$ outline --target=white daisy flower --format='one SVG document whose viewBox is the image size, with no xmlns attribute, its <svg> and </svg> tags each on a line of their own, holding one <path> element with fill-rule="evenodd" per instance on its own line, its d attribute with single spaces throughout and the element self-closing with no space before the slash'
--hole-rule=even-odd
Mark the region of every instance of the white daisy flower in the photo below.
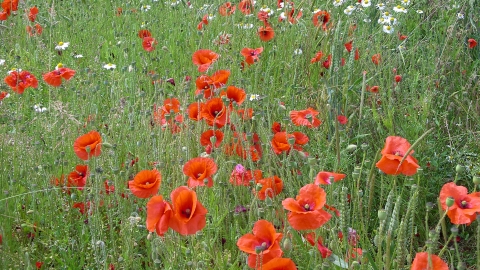
<svg viewBox="0 0 480 270">
<path fill-rule="evenodd" d="M 169 5 L 168 4 L 173 7 L 178 5 L 182 2 L 179 0 L 173 0 L 169 2 L 165 2 L 165 4 Z"/>
<path fill-rule="evenodd" d="M 363 21 L 366 23 L 370 23 L 371 21 L 371 19 L 367 18 L 366 17 Z"/>
<path fill-rule="evenodd" d="M 252 101 L 256 100 L 260 100 L 260 95 L 256 94 L 251 94 L 249 100 Z"/>
<path fill-rule="evenodd" d="M 48 109 L 44 107 L 43 108 L 41 104 L 37 104 L 33 107 L 35 111 L 35 112 L 42 113 L 40 112 L 44 112 Z"/>
<path fill-rule="evenodd" d="M 211 14 L 209 14 L 207 18 L 208 18 L 208 21 L 210 21 L 214 19 L 215 17 L 215 15 Z"/>
<path fill-rule="evenodd" d="M 108 70 L 113 70 L 117 67 L 115 66 L 117 65 L 109 63 L 107 64 L 106 64 L 102 67 Z"/>
<path fill-rule="evenodd" d="M 406 6 L 410 5 L 410 0 L 402 0 L 401 4 L 404 6 Z"/>
<path fill-rule="evenodd" d="M 366 8 L 367 7 L 371 6 L 371 1 L 369 0 L 362 0 L 361 3 L 362 7 Z"/>
<path fill-rule="evenodd" d="M 404 9 L 406 8 L 400 5 L 398 5 L 394 7 L 393 10 L 398 13 L 407 13 L 407 9 Z"/>
<path fill-rule="evenodd" d="M 267 16 L 272 16 L 274 13 L 274 11 L 268 7 L 264 5 L 260 10 L 261 11 L 265 12 L 269 15 Z"/>
<path fill-rule="evenodd" d="M 141 7 L 141 11 L 144 12 L 146 12 L 151 9 L 151 6 L 149 5 L 142 5 Z"/>
<path fill-rule="evenodd" d="M 5 64 L 5 60 L 4 59 L 0 59 L 0 66 L 1 66 Z"/>
<path fill-rule="evenodd" d="M 294 55 L 301 55 L 303 52 L 301 48 L 296 49 L 294 51 Z"/>
<path fill-rule="evenodd" d="M 381 11 L 382 11 L 386 8 L 385 4 L 381 3 L 380 3 L 376 5 L 376 8 Z"/>
<path fill-rule="evenodd" d="M 457 19 L 464 19 L 464 14 L 460 13 L 457 13 Z"/>
<path fill-rule="evenodd" d="M 425 13 L 422 11 L 424 10 L 417 10 L 416 13 L 421 14 Z"/>
<path fill-rule="evenodd" d="M 343 4 L 344 1 L 342 0 L 334 0 L 333 3 L 334 6 L 337 7 Z"/>
<path fill-rule="evenodd" d="M 83 58 L 83 55 L 81 54 L 75 54 L 73 57 L 77 59 L 82 58 Z"/>
<path fill-rule="evenodd" d="M 58 63 L 55 68 L 55 70 L 57 70 L 64 67 L 62 63 Z"/>
<path fill-rule="evenodd" d="M 286 17 L 285 12 L 281 12 L 279 16 L 279 19 L 282 21 L 287 19 L 287 15 Z"/>
<path fill-rule="evenodd" d="M 356 8 L 355 7 L 350 5 L 350 6 L 347 7 L 344 11 L 345 14 L 347 15 L 351 15 L 352 13 Z"/>
<path fill-rule="evenodd" d="M 383 32 L 387 33 L 388 34 L 392 34 L 394 32 L 394 28 L 392 26 L 388 25 L 384 25 L 383 28 Z"/>
<path fill-rule="evenodd" d="M 57 46 L 55 46 L 55 50 L 60 51 L 62 51 L 69 47 L 69 42 L 59 42 Z"/>
</svg>

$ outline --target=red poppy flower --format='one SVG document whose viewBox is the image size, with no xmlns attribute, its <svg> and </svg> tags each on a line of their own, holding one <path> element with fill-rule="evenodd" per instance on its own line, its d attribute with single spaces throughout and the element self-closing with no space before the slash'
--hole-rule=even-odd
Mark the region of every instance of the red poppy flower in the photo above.
<svg viewBox="0 0 480 270">
<path fill-rule="evenodd" d="M 308 241 L 310 245 L 314 246 L 316 245 L 321 255 L 324 259 L 328 257 L 332 254 L 332 253 L 333 252 L 323 245 L 323 240 L 320 235 L 315 242 L 315 238 L 316 238 L 315 232 L 310 232 L 312 233 L 308 233 L 305 237 L 307 241 Z"/>
<path fill-rule="evenodd" d="M 367 91 L 369 91 L 373 93 L 378 93 L 379 91 L 379 86 L 374 86 L 370 87 L 367 87 Z"/>
<path fill-rule="evenodd" d="M 265 200 L 267 196 L 268 197 L 272 198 L 279 194 L 283 189 L 283 181 L 278 176 L 274 176 L 272 177 L 260 179 L 256 179 L 256 183 L 257 185 L 261 185 L 261 188 L 258 192 L 254 187 L 253 192 L 259 199 L 260 200 Z"/>
<path fill-rule="evenodd" d="M 357 47 L 355 50 L 354 60 L 359 60 L 360 56 L 359 54 L 359 50 Z"/>
<path fill-rule="evenodd" d="M 224 136 L 223 132 L 220 130 L 213 130 L 211 129 L 206 131 L 201 134 L 200 143 L 203 147 L 217 148 L 219 147 L 223 140 Z"/>
<path fill-rule="evenodd" d="M 258 61 L 260 55 L 263 51 L 263 47 L 259 47 L 261 48 L 254 49 L 248 48 L 244 48 L 241 50 L 241 54 L 245 57 L 245 62 L 246 62 L 250 65 L 256 63 L 254 62 Z"/>
<path fill-rule="evenodd" d="M 374 54 L 371 59 L 372 61 L 375 65 L 379 65 L 381 61 L 381 55 L 379 54 Z"/>
<path fill-rule="evenodd" d="M 256 270 L 297 270 L 297 268 L 295 264 L 291 259 L 287 258 L 273 258 L 266 263 L 261 266 Z"/>
<path fill-rule="evenodd" d="M 234 132 L 234 137 L 232 138 L 232 142 L 225 147 L 225 154 L 230 155 L 236 154 L 243 159 L 250 159 L 255 162 L 261 159 L 262 153 L 262 149 L 260 141 L 258 134 L 254 133 L 250 137 L 245 133 L 239 134 L 236 132 Z"/>
<path fill-rule="evenodd" d="M 200 49 L 195 52 L 192 56 L 192 61 L 197 67 L 198 65 L 198 71 L 201 72 L 206 72 L 210 66 L 212 64 L 219 58 L 218 54 L 210 50 L 206 49 Z"/>
<path fill-rule="evenodd" d="M 150 37 L 144 37 L 142 41 L 142 46 L 145 51 L 150 52 L 154 50 L 155 49 L 155 45 L 158 43 L 154 38 Z"/>
<path fill-rule="evenodd" d="M 229 180 L 230 183 L 236 186 L 242 185 L 245 186 L 250 186 L 250 181 L 255 180 L 253 179 L 258 180 L 262 179 L 262 171 L 260 170 L 256 170 L 252 172 L 251 170 L 246 170 L 245 167 L 240 164 L 237 164 L 231 174 Z"/>
<path fill-rule="evenodd" d="M 281 124 L 277 122 L 275 122 L 272 124 L 272 128 L 271 128 L 273 133 L 275 134 L 275 133 L 284 131 L 286 130 L 282 129 Z"/>
<path fill-rule="evenodd" d="M 203 29 L 203 25 L 208 25 L 209 21 L 208 23 L 208 14 L 207 14 L 205 15 L 204 15 L 202 19 L 197 26 L 198 31 L 199 30 L 202 30 Z"/>
<path fill-rule="evenodd" d="M 305 110 L 295 111 L 291 111 L 290 113 L 290 117 L 293 124 L 297 126 L 305 126 L 310 128 L 317 127 L 321 124 L 321 121 L 317 118 L 315 117 L 320 113 L 312 108 L 308 108 Z"/>
<path fill-rule="evenodd" d="M 9 15 L 7 12 L 2 10 L 1 12 L 0 10 L 0 21 L 4 21 L 8 19 Z"/>
<path fill-rule="evenodd" d="M 303 151 L 302 146 L 306 144 L 310 139 L 304 134 L 300 132 L 295 132 L 291 134 L 284 132 L 278 132 L 274 134 L 271 142 L 272 148 L 277 155 L 285 152 L 289 153 L 292 147 L 298 151 Z M 290 141 L 292 141 L 293 145 L 290 144 Z"/>
<path fill-rule="evenodd" d="M 410 153 L 404 160 L 401 165 L 400 163 L 407 151 L 411 146 L 409 142 L 405 139 L 401 137 L 394 136 L 387 137 L 385 145 L 381 152 L 382 158 L 376 163 L 376 167 L 385 173 L 390 175 L 394 175 L 403 174 L 409 176 L 414 175 L 419 167 L 418 162 L 412 155 L 414 153 L 413 149 Z"/>
<path fill-rule="evenodd" d="M 468 45 L 470 49 L 472 49 L 476 47 L 477 45 L 477 41 L 475 39 L 471 38 L 469 39 L 468 40 Z"/>
<path fill-rule="evenodd" d="M 291 10 L 286 12 L 288 19 L 288 21 L 292 24 L 296 24 L 300 19 L 303 15 L 301 8 L 298 12 L 296 16 L 295 13 L 296 10 L 293 7 L 293 5 L 292 4 Z M 293 4 L 293 2 L 291 3 Z"/>
<path fill-rule="evenodd" d="M 234 101 L 239 107 L 245 100 L 246 98 L 246 94 L 244 89 L 238 88 L 234 86 L 228 86 L 226 91 L 225 93 L 226 97 L 230 100 L 230 104 L 231 106 Z"/>
<path fill-rule="evenodd" d="M 322 209 L 326 202 L 326 192 L 316 184 L 308 184 L 300 189 L 299 194 L 296 199 L 288 198 L 282 201 L 283 208 L 291 212 L 288 215 L 289 224 L 296 230 L 313 230 L 317 229 L 327 222 L 332 217 L 329 213 Z"/>
<path fill-rule="evenodd" d="M 8 96 L 9 96 L 9 93 L 8 93 L 4 91 L 3 91 L 1 92 L 0 93 L 0 101 L 1 101 Z"/>
<path fill-rule="evenodd" d="M 236 6 L 234 4 L 233 6 L 231 2 L 227 2 L 223 4 L 219 7 L 219 12 L 221 16 L 228 16 L 232 15 L 235 11 L 236 10 Z"/>
<path fill-rule="evenodd" d="M 327 69 L 329 69 L 331 65 L 332 61 L 332 55 L 328 55 L 327 60 L 326 60 L 321 64 Z"/>
<path fill-rule="evenodd" d="M 274 38 L 275 34 L 273 28 L 267 23 L 266 22 L 265 26 L 259 27 L 258 31 L 257 33 L 262 41 L 267 42 Z"/>
<path fill-rule="evenodd" d="M 338 117 L 337 115 L 337 119 L 340 124 L 343 125 L 347 124 L 348 120 L 348 118 L 347 117 L 343 115 L 339 115 Z"/>
<path fill-rule="evenodd" d="M 83 160 L 87 160 L 93 156 L 99 156 L 101 153 L 101 147 L 102 139 L 100 134 L 96 131 L 91 131 L 88 133 L 78 137 L 75 141 L 73 145 L 74 151 L 79 158 Z"/>
<path fill-rule="evenodd" d="M 449 268 L 447 264 L 441 258 L 436 255 L 432 254 L 428 254 L 428 252 L 420 252 L 416 254 L 416 255 L 410 269 L 413 270 L 448 270 Z M 429 262 L 430 260 L 431 264 L 429 266 Z"/>
<path fill-rule="evenodd" d="M 181 186 L 172 191 L 170 196 L 173 210 L 169 223 L 170 228 L 182 235 L 189 235 L 194 234 L 204 228 L 206 224 L 206 215 L 208 212 L 206 208 L 198 201 L 196 192 L 185 186 Z"/>
<path fill-rule="evenodd" d="M 87 165 L 76 165 L 75 170 L 71 172 L 68 176 L 67 188 L 68 187 L 77 187 L 80 191 L 81 189 L 82 191 L 86 184 L 86 181 L 89 175 L 89 170 Z"/>
<path fill-rule="evenodd" d="M 35 25 L 35 29 L 32 28 L 32 27 L 28 25 L 26 28 L 26 30 L 30 37 L 34 36 L 35 35 L 40 36 L 43 31 L 43 29 L 41 25 L 37 23 Z"/>
<path fill-rule="evenodd" d="M 168 202 L 164 201 L 162 196 L 153 196 L 148 202 L 146 206 L 147 208 L 147 213 L 146 224 L 147 230 L 151 232 L 155 231 L 159 236 L 163 236 L 168 229 L 170 220 L 172 215 L 172 210 L 170 205 Z"/>
<path fill-rule="evenodd" d="M 151 37 L 152 36 L 150 31 L 146 29 L 141 29 L 140 31 L 139 29 L 138 36 L 139 38 L 143 39 L 147 37 Z"/>
<path fill-rule="evenodd" d="M 162 179 L 161 173 L 155 169 L 153 170 L 143 170 L 136 174 L 133 180 L 129 181 L 128 184 L 130 190 L 136 197 L 143 198 L 147 198 L 154 195 L 158 192 Z"/>
<path fill-rule="evenodd" d="M 215 90 L 225 86 L 228 80 L 230 73 L 230 71 L 228 70 L 218 70 L 211 76 L 210 77 L 210 83 L 211 87 Z"/>
<path fill-rule="evenodd" d="M 399 31 L 398 34 L 397 33 L 399 40 L 401 40 L 402 41 L 408 38 L 408 36 L 404 35 L 402 35 Z"/>
<path fill-rule="evenodd" d="M 188 107 L 188 114 L 189 118 L 196 121 L 200 121 L 202 118 L 202 113 L 201 115 L 202 108 L 204 104 L 199 102 L 192 102 Z"/>
<path fill-rule="evenodd" d="M 115 191 L 115 187 L 112 183 L 112 185 L 109 185 L 110 180 L 109 182 L 109 180 L 105 180 L 104 183 L 105 190 L 106 194 L 110 194 L 114 192 Z"/>
<path fill-rule="evenodd" d="M 239 10 L 245 15 L 248 15 L 252 13 L 253 11 L 253 1 L 251 0 L 242 0 L 238 5 Z"/>
<path fill-rule="evenodd" d="M 76 71 L 68 68 L 67 68 L 62 67 L 57 69 L 50 72 L 44 74 L 43 77 L 44 81 L 48 84 L 52 86 L 56 87 L 60 86 L 62 82 L 62 78 L 66 80 L 70 79 L 75 75 Z"/>
<path fill-rule="evenodd" d="M 397 83 L 401 82 L 402 78 L 402 76 L 400 75 L 395 75 L 394 79 L 396 83 Z"/>
<path fill-rule="evenodd" d="M 204 118 L 209 126 L 215 126 L 219 128 L 223 127 L 228 121 L 228 108 L 223 102 L 222 98 L 212 98 L 206 102 L 202 108 L 202 118 Z"/>
<path fill-rule="evenodd" d="M 322 28 L 325 32 L 327 30 L 327 26 L 326 26 L 330 19 L 330 14 L 326 11 L 319 11 L 314 14 L 313 15 L 312 20 L 315 27 L 319 27 L 321 23 L 322 26 Z"/>
<path fill-rule="evenodd" d="M 323 52 L 322 51 L 318 51 L 320 52 L 317 52 L 315 56 L 312 58 L 310 62 L 312 63 L 319 62 L 323 56 Z"/>
<path fill-rule="evenodd" d="M 280 247 L 279 241 L 282 239 L 283 235 L 282 233 L 277 233 L 273 225 L 269 221 L 265 220 L 258 220 L 254 225 L 253 230 L 253 234 L 249 233 L 244 235 L 237 240 L 237 245 L 240 250 L 249 254 L 248 260 L 248 264 L 250 268 L 255 268 L 258 261 L 260 261 L 264 264 L 275 258 L 279 258 L 282 256 L 283 252 Z"/>
<path fill-rule="evenodd" d="M 468 192 L 467 188 L 461 186 L 457 186 L 455 183 L 451 182 L 446 184 L 441 188 L 439 199 L 443 210 L 447 210 L 447 205 L 446 201 L 449 197 L 453 198 L 454 202 L 452 206 L 448 207 L 448 211 L 447 214 L 452 224 L 469 224 L 475 220 L 477 215 L 480 211 L 480 197 L 477 197 L 471 194 L 467 194 Z"/>
<path fill-rule="evenodd" d="M 34 7 L 30 8 L 29 12 L 28 17 L 31 22 L 34 22 L 39 11 L 37 7 L 35 5 Z"/>
<path fill-rule="evenodd" d="M 332 181 L 331 177 L 333 178 L 334 182 L 337 182 L 345 178 L 346 176 L 345 174 L 322 171 L 318 173 L 315 179 L 315 184 L 318 185 L 328 185 L 332 184 L 331 179 Z"/>
<path fill-rule="evenodd" d="M 213 159 L 201 157 L 197 157 L 190 160 L 184 164 L 183 169 L 183 173 L 189 177 L 187 183 L 188 187 L 204 186 L 213 187 L 213 182 L 212 175 L 216 173 L 217 169 L 217 165 Z"/>
<path fill-rule="evenodd" d="M 353 40 L 350 41 L 344 44 L 346 50 L 350 53 L 352 50 Z"/>
<path fill-rule="evenodd" d="M 6 84 L 10 86 L 12 90 L 19 94 L 23 93 L 25 89 L 29 87 L 36 88 L 38 87 L 38 82 L 35 76 L 31 74 L 31 73 L 27 71 L 23 71 L 19 72 L 15 70 L 16 71 L 11 71 L 5 78 L 4 80 Z"/>
<path fill-rule="evenodd" d="M 11 14 L 11 11 L 17 11 L 18 9 L 18 0 L 4 0 L 1 5 L 4 11 L 9 15 Z"/>
</svg>

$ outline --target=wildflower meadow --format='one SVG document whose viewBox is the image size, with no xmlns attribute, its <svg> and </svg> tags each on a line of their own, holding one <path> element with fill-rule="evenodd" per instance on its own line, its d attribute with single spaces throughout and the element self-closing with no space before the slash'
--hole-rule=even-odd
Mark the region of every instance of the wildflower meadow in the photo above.
<svg viewBox="0 0 480 270">
<path fill-rule="evenodd" d="M 0 269 L 367 269 L 371 270 L 408 269 L 419 270 L 480 269 L 480 45 L 480 0 L 260 0 L 208 1 L 186 0 L 64 1 L 0 0 Z"/>
</svg>

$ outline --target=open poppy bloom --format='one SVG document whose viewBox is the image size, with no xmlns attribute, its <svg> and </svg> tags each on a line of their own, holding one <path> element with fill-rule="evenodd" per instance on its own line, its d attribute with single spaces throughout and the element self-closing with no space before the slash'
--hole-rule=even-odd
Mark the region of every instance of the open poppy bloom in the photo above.
<svg viewBox="0 0 480 270">
<path fill-rule="evenodd" d="M 248 48 L 244 48 L 241 50 L 241 54 L 245 57 L 245 62 L 250 65 L 256 63 L 254 62 L 258 61 L 260 55 L 263 51 L 263 47 L 261 47 L 259 48 L 254 49 Z"/>
<path fill-rule="evenodd" d="M 139 37 L 142 39 L 147 38 L 145 37 L 150 37 L 152 36 L 150 31 L 146 29 L 141 29 L 140 31 L 139 29 L 138 36 Z"/>
<path fill-rule="evenodd" d="M 283 189 L 283 181 L 278 176 L 274 176 L 272 177 L 261 179 L 256 179 L 256 184 L 261 186 L 261 188 L 258 192 L 254 187 L 253 192 L 259 199 L 260 200 L 265 200 L 267 196 L 268 197 L 272 198 L 279 194 Z"/>
<path fill-rule="evenodd" d="M 227 2 L 223 4 L 219 7 L 219 12 L 221 16 L 228 16 L 232 15 L 235 11 L 236 10 L 236 6 L 234 4 L 233 6 L 231 2 Z"/>
<path fill-rule="evenodd" d="M 172 215 L 169 221 L 169 227 L 175 231 L 182 235 L 189 235 L 194 234 L 204 228 L 206 224 L 206 219 L 207 209 L 198 201 L 196 192 L 185 186 L 181 186 L 172 191 L 171 196 Z"/>
<path fill-rule="evenodd" d="M 375 65 L 379 65 L 381 61 L 381 55 L 379 54 L 374 54 L 371 59 L 372 61 Z"/>
<path fill-rule="evenodd" d="M 245 101 L 246 97 L 246 94 L 244 89 L 238 88 L 234 86 L 228 86 L 226 92 L 223 92 L 219 95 L 222 96 L 226 96 L 230 101 L 230 105 L 231 107 L 233 102 L 234 102 L 239 106 Z"/>
<path fill-rule="evenodd" d="M 68 176 L 67 183 L 67 187 L 77 187 L 79 191 L 80 190 L 83 190 L 86 184 L 86 181 L 89 175 L 89 170 L 87 165 L 76 165 L 75 170 L 71 172 Z"/>
<path fill-rule="evenodd" d="M 469 39 L 468 40 L 468 45 L 470 49 L 472 49 L 476 47 L 477 45 L 477 41 L 475 39 L 471 38 Z"/>
<path fill-rule="evenodd" d="M 101 147 L 102 139 L 100 135 L 97 131 L 90 131 L 90 132 L 77 138 L 74 143 L 73 146 L 75 154 L 82 160 L 87 160 L 93 156 L 99 156 L 101 153 Z"/>
<path fill-rule="evenodd" d="M 315 13 L 314 12 L 312 19 L 313 23 L 315 27 L 319 27 L 321 25 L 323 30 L 325 31 L 327 30 L 327 26 L 326 26 L 330 19 L 330 14 L 326 11 L 319 11 Z"/>
<path fill-rule="evenodd" d="M 297 126 L 305 126 L 310 128 L 314 127 L 318 127 L 321 123 L 321 121 L 317 118 L 315 117 L 320 113 L 312 108 L 308 108 L 305 110 L 295 111 L 291 111 L 290 113 L 290 117 L 291 119 L 293 124 Z"/>
<path fill-rule="evenodd" d="M 275 231 L 273 224 L 266 220 L 259 220 L 254 224 L 253 233 L 249 233 L 244 235 L 237 240 L 237 245 L 240 250 L 249 254 L 248 261 L 248 266 L 252 268 L 256 268 L 257 262 L 261 261 L 263 264 L 267 264 L 271 260 L 275 258 L 280 258 L 283 254 L 279 242 L 284 235 Z"/>
<path fill-rule="evenodd" d="M 16 11 L 18 10 L 18 6 L 19 0 L 4 0 L 1 5 L 5 13 L 6 12 L 9 16 L 11 13 L 11 11 Z"/>
<path fill-rule="evenodd" d="M 129 181 L 128 184 L 130 190 L 136 197 L 143 198 L 147 198 L 153 195 L 157 194 L 161 183 L 162 177 L 160 172 L 154 169 L 155 170 L 143 170 L 136 174 L 133 180 Z"/>
<path fill-rule="evenodd" d="M 258 268 L 256 269 L 261 270 L 297 270 L 297 268 L 294 262 L 289 258 L 274 258 L 269 261 Z"/>
<path fill-rule="evenodd" d="M 274 134 L 279 132 L 283 132 L 286 130 L 282 129 L 282 125 L 278 122 L 274 122 L 272 125 L 272 128 L 271 129 Z"/>
<path fill-rule="evenodd" d="M 290 11 L 286 12 L 287 13 L 288 21 L 292 24 L 296 24 L 300 19 L 303 15 L 303 11 L 301 9 L 299 10 L 294 9 L 293 5 L 292 6 Z M 297 14 L 295 16 L 295 12 L 298 10 Z M 293 4 L 293 2 L 291 3 Z"/>
<path fill-rule="evenodd" d="M 212 175 L 216 173 L 217 169 L 217 166 L 214 160 L 210 158 L 197 157 L 190 160 L 184 164 L 183 169 L 183 173 L 189 177 L 187 183 L 188 187 L 204 186 L 213 187 L 213 182 Z"/>
<path fill-rule="evenodd" d="M 170 98 L 165 100 L 163 106 L 158 108 L 154 104 L 154 110 L 153 117 L 154 121 L 162 126 L 162 129 L 165 129 L 166 127 L 170 127 L 172 133 L 176 133 L 181 131 L 181 127 L 179 124 L 183 123 L 183 116 L 180 110 L 180 102 L 175 98 Z"/>
<path fill-rule="evenodd" d="M 60 63 L 59 62 L 56 69 L 43 75 L 43 78 L 46 83 L 52 86 L 56 87 L 60 86 L 62 82 L 62 78 L 65 80 L 69 80 L 75 75 L 76 71 L 68 68 L 62 67 L 64 66 Z"/>
<path fill-rule="evenodd" d="M 480 198 L 472 194 L 468 194 L 468 189 L 462 186 L 457 186 L 454 182 L 450 182 L 445 184 L 441 189 L 439 199 L 443 210 L 448 210 L 447 214 L 452 224 L 469 224 L 475 220 L 478 212 L 480 214 Z M 452 206 L 448 207 L 446 201 L 449 197 L 453 198 L 454 202 Z"/>
<path fill-rule="evenodd" d="M 407 151 L 411 146 L 409 142 L 405 139 L 401 137 L 394 136 L 387 137 L 385 145 L 381 152 L 382 158 L 376 163 L 376 167 L 385 173 L 389 175 L 394 175 L 403 174 L 409 176 L 414 175 L 419 167 L 418 162 L 412 155 L 414 153 L 413 149 L 408 156 L 403 160 L 402 164 L 399 163 L 404 157 Z"/>
<path fill-rule="evenodd" d="M 210 50 L 206 49 L 200 49 L 195 52 L 192 56 L 192 61 L 197 67 L 198 65 L 198 71 L 201 72 L 206 72 L 210 66 L 212 64 L 219 58 L 218 54 Z"/>
<path fill-rule="evenodd" d="M 229 122 L 229 110 L 227 106 L 226 107 L 221 98 L 212 98 L 206 102 L 202 108 L 202 118 L 206 120 L 207 124 L 210 126 L 215 126 L 219 128 L 223 127 L 227 123 Z"/>
<path fill-rule="evenodd" d="M 28 17 L 31 22 L 34 22 L 39 11 L 37 7 L 35 5 L 34 7 L 30 8 L 29 12 Z"/>
<path fill-rule="evenodd" d="M 200 143 L 203 146 L 211 150 L 214 148 L 218 148 L 222 142 L 224 137 L 224 133 L 220 130 L 215 130 L 211 129 L 206 131 L 201 134 Z"/>
<path fill-rule="evenodd" d="M 323 238 L 322 240 L 321 236 L 318 236 L 317 240 L 315 240 L 316 236 L 315 232 L 312 232 L 305 235 L 306 240 L 308 241 L 310 245 L 314 246 L 316 245 L 321 255 L 324 259 L 328 257 L 332 254 L 332 253 L 333 252 L 323 245 Z"/>
<path fill-rule="evenodd" d="M 262 41 L 267 42 L 274 38 L 275 34 L 273 29 L 268 23 L 264 22 L 265 25 L 259 28 L 257 33 Z"/>
<path fill-rule="evenodd" d="M 169 203 L 163 200 L 163 196 L 153 196 L 148 202 L 146 206 L 147 208 L 147 213 L 146 224 L 147 230 L 151 232 L 155 231 L 159 236 L 163 236 L 168 229 L 171 216 L 172 216 L 172 209 Z"/>
<path fill-rule="evenodd" d="M 334 182 L 337 182 L 345 178 L 347 176 L 344 174 L 329 172 L 322 171 L 318 173 L 315 179 L 315 184 L 318 185 L 325 184 L 323 185 L 328 185 L 332 184 L 332 181 L 330 180 L 334 180 Z"/>
<path fill-rule="evenodd" d="M 38 82 L 35 76 L 30 73 L 31 72 L 25 71 L 20 71 L 14 70 L 10 72 L 9 72 L 8 76 L 6 76 L 4 80 L 7 85 L 9 85 L 12 90 L 19 94 L 23 94 L 24 90 L 29 87 L 36 88 L 38 87 Z"/>
<path fill-rule="evenodd" d="M 298 151 L 303 151 L 302 146 L 308 143 L 309 139 L 306 135 L 300 132 L 294 132 L 291 134 L 284 132 L 278 132 L 274 134 L 271 143 L 272 149 L 277 155 L 285 152 L 289 153 L 292 148 Z"/>
<path fill-rule="evenodd" d="M 253 7 L 254 5 L 253 0 L 241 0 L 238 5 L 239 10 L 245 15 L 248 15 L 252 13 L 253 11 Z"/>
<path fill-rule="evenodd" d="M 145 51 L 150 52 L 154 50 L 155 48 L 155 46 L 158 42 L 152 37 L 144 37 L 142 41 L 142 46 Z"/>
<path fill-rule="evenodd" d="M 296 199 L 288 198 L 282 201 L 283 208 L 291 212 L 288 215 L 289 224 L 296 230 L 313 230 L 317 229 L 327 222 L 332 217 L 329 213 L 322 209 L 326 202 L 326 192 L 316 184 L 308 184 L 300 189 L 299 194 Z"/>
<path fill-rule="evenodd" d="M 200 102 L 192 102 L 188 107 L 188 114 L 189 118 L 196 121 L 200 121 L 203 118 L 201 114 L 202 108 L 204 104 Z"/>
<path fill-rule="evenodd" d="M 410 270 L 448 270 L 449 268 L 447 264 L 439 257 L 438 256 L 433 254 L 429 254 L 428 252 L 421 252 L 417 253 L 411 266 Z M 430 260 L 431 264 L 429 266 L 429 262 Z"/>
</svg>

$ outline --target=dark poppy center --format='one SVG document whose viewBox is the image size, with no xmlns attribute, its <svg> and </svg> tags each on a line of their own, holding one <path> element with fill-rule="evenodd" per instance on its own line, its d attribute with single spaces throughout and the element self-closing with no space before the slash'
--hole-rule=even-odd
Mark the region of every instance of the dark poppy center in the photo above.
<svg viewBox="0 0 480 270">
<path fill-rule="evenodd" d="M 470 208 L 468 202 L 466 201 L 461 201 L 460 205 L 462 209 L 469 209 Z"/>
<path fill-rule="evenodd" d="M 188 209 L 183 210 L 182 213 L 185 217 L 189 218 L 191 214 L 191 209 L 187 208 Z"/>
<path fill-rule="evenodd" d="M 267 242 L 262 242 L 261 245 L 255 246 L 255 251 L 258 255 L 259 254 L 264 251 L 268 249 L 269 246 Z"/>
<path fill-rule="evenodd" d="M 393 155 L 402 157 L 405 155 L 403 153 L 398 150 L 397 150 L 393 152 Z"/>
</svg>

